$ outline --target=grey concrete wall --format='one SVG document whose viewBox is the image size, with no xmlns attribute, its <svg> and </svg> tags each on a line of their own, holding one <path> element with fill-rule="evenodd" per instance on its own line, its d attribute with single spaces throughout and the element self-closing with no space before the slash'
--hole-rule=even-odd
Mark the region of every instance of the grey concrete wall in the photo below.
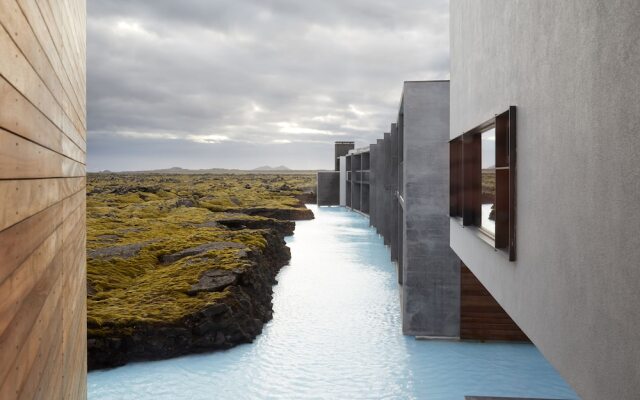
<svg viewBox="0 0 640 400">
<path fill-rule="evenodd" d="M 375 190 L 377 199 L 376 204 L 378 216 L 376 220 L 376 225 L 377 231 L 380 235 L 382 232 L 382 227 L 384 223 L 384 201 L 385 185 L 384 178 L 385 154 L 384 139 L 377 139 L 377 145 L 379 149 L 377 153 L 377 160 L 375 165 L 376 171 L 376 181 Z"/>
<path fill-rule="evenodd" d="M 370 226 L 375 227 L 377 226 L 377 220 L 378 214 L 377 201 L 376 178 L 377 169 L 376 166 L 376 161 L 378 157 L 377 152 L 378 154 L 379 146 L 376 144 L 370 144 L 370 175 L 369 173 L 370 190 L 369 196 L 370 196 L 369 204 L 370 208 L 369 213 L 369 218 Z"/>
<path fill-rule="evenodd" d="M 339 205 L 340 201 L 340 175 L 339 171 L 321 171 L 317 173 L 317 202 L 318 206 L 328 206 Z"/>
<path fill-rule="evenodd" d="M 637 0 L 615 1 L 577 0 L 499 1 L 452 0 L 451 4 L 451 138 L 515 104 L 518 108 L 517 145 L 517 261 L 509 262 L 502 251 L 497 252 L 452 220 L 450 224 L 452 247 L 484 285 L 550 361 L 584 399 L 637 399 L 640 392 L 640 266 L 640 213 L 637 208 L 640 203 L 640 4 Z"/>
<path fill-rule="evenodd" d="M 369 214 L 370 210 L 370 188 L 369 184 L 363 183 L 361 186 L 361 206 L 360 211 L 361 211 L 366 214 Z"/>
<path fill-rule="evenodd" d="M 349 179 L 346 183 L 346 207 L 352 207 L 353 191 L 353 186 L 352 179 Z M 353 177 L 353 156 L 348 154 L 345 158 L 346 162 L 346 168 L 347 176 Z"/>
<path fill-rule="evenodd" d="M 346 199 L 347 193 L 346 186 L 347 188 L 346 173 L 346 156 L 338 156 L 339 164 L 339 206 L 346 206 Z"/>
<path fill-rule="evenodd" d="M 390 244 L 390 228 L 391 220 L 389 210 L 392 208 L 391 203 L 392 199 L 390 194 L 391 180 L 390 172 L 391 164 L 391 142 L 390 133 L 384 133 L 384 163 L 383 168 L 384 182 L 384 189 L 382 195 L 382 203 L 381 207 L 384 211 L 381 223 L 381 234 L 383 237 L 385 246 Z"/>
<path fill-rule="evenodd" d="M 398 202 L 397 198 L 398 184 L 398 137 L 397 124 L 393 123 L 390 128 L 391 136 L 391 158 L 389 174 L 390 182 L 391 207 L 388 211 L 391 219 L 389 230 L 390 238 L 390 245 L 391 261 L 397 261 L 398 257 Z M 400 276 L 402 272 L 398 271 L 398 275 Z"/>
<path fill-rule="evenodd" d="M 334 142 L 335 171 L 338 171 L 340 166 L 339 162 L 339 158 L 347 155 L 349 151 L 355 149 L 355 142 L 348 142 L 343 141 L 339 142 Z"/>
<path fill-rule="evenodd" d="M 459 261 L 449 246 L 449 147 L 449 81 L 429 81 L 425 82 L 406 82 L 403 91 L 402 112 L 404 116 L 403 133 L 404 218 L 403 225 L 403 285 L 402 289 L 403 329 L 404 334 L 437 337 L 458 337 L 460 312 L 460 272 Z"/>
</svg>

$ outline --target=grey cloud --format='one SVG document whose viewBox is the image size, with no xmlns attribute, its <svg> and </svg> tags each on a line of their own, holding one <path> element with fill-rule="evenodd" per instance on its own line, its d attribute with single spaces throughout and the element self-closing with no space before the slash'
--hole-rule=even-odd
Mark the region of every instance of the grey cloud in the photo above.
<svg viewBox="0 0 640 400">
<path fill-rule="evenodd" d="M 175 165 L 203 168 L 216 167 L 253 167 L 264 164 L 286 164 L 293 168 L 329 168 L 332 141 L 352 138 L 363 144 L 376 140 L 395 118 L 403 80 L 448 78 L 448 2 L 439 0 L 366 1 L 352 0 L 311 2 L 294 0 L 222 0 L 156 1 L 89 0 L 88 51 L 89 169 L 130 169 L 141 160 L 148 160 L 149 167 L 164 159 L 163 167 Z M 226 155 L 230 151 L 244 155 L 236 160 Z M 136 151 L 153 151 L 155 159 Z M 202 143 L 207 136 L 215 143 Z"/>
</svg>

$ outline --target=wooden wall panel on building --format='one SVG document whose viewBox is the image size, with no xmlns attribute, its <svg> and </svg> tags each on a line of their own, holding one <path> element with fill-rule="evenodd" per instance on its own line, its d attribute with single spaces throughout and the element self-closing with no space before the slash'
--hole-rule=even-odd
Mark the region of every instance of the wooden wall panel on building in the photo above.
<svg viewBox="0 0 640 400">
<path fill-rule="evenodd" d="M 0 0 L 0 355 L 0 399 L 86 399 L 86 241 L 85 213 L 86 193 L 85 163 L 86 157 L 86 6 L 84 0 L 51 1 L 21 0 Z"/>
<path fill-rule="evenodd" d="M 461 263 L 461 274 L 460 283 L 461 287 L 460 338 L 464 340 L 509 341 L 530 341 L 527 337 L 482 284 L 465 265 Z"/>
</svg>

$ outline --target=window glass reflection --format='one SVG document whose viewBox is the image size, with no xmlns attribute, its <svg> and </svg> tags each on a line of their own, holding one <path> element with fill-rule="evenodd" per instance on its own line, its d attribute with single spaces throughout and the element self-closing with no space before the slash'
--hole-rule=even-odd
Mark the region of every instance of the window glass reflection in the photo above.
<svg viewBox="0 0 640 400">
<path fill-rule="evenodd" d="M 496 174 L 495 166 L 496 154 L 496 142 L 495 127 L 482 133 L 481 136 L 482 155 L 481 160 L 482 175 L 481 212 L 481 226 L 483 230 L 492 235 L 495 235 L 495 224 Z"/>
</svg>

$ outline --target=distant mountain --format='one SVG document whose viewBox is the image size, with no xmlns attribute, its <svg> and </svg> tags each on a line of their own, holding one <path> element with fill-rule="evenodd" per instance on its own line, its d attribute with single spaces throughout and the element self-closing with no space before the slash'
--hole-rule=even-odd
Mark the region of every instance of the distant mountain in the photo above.
<svg viewBox="0 0 640 400">
<path fill-rule="evenodd" d="M 253 169 L 253 171 L 289 171 L 291 170 L 287 167 L 282 165 L 280 166 L 275 167 L 267 166 L 263 166 Z"/>
</svg>

